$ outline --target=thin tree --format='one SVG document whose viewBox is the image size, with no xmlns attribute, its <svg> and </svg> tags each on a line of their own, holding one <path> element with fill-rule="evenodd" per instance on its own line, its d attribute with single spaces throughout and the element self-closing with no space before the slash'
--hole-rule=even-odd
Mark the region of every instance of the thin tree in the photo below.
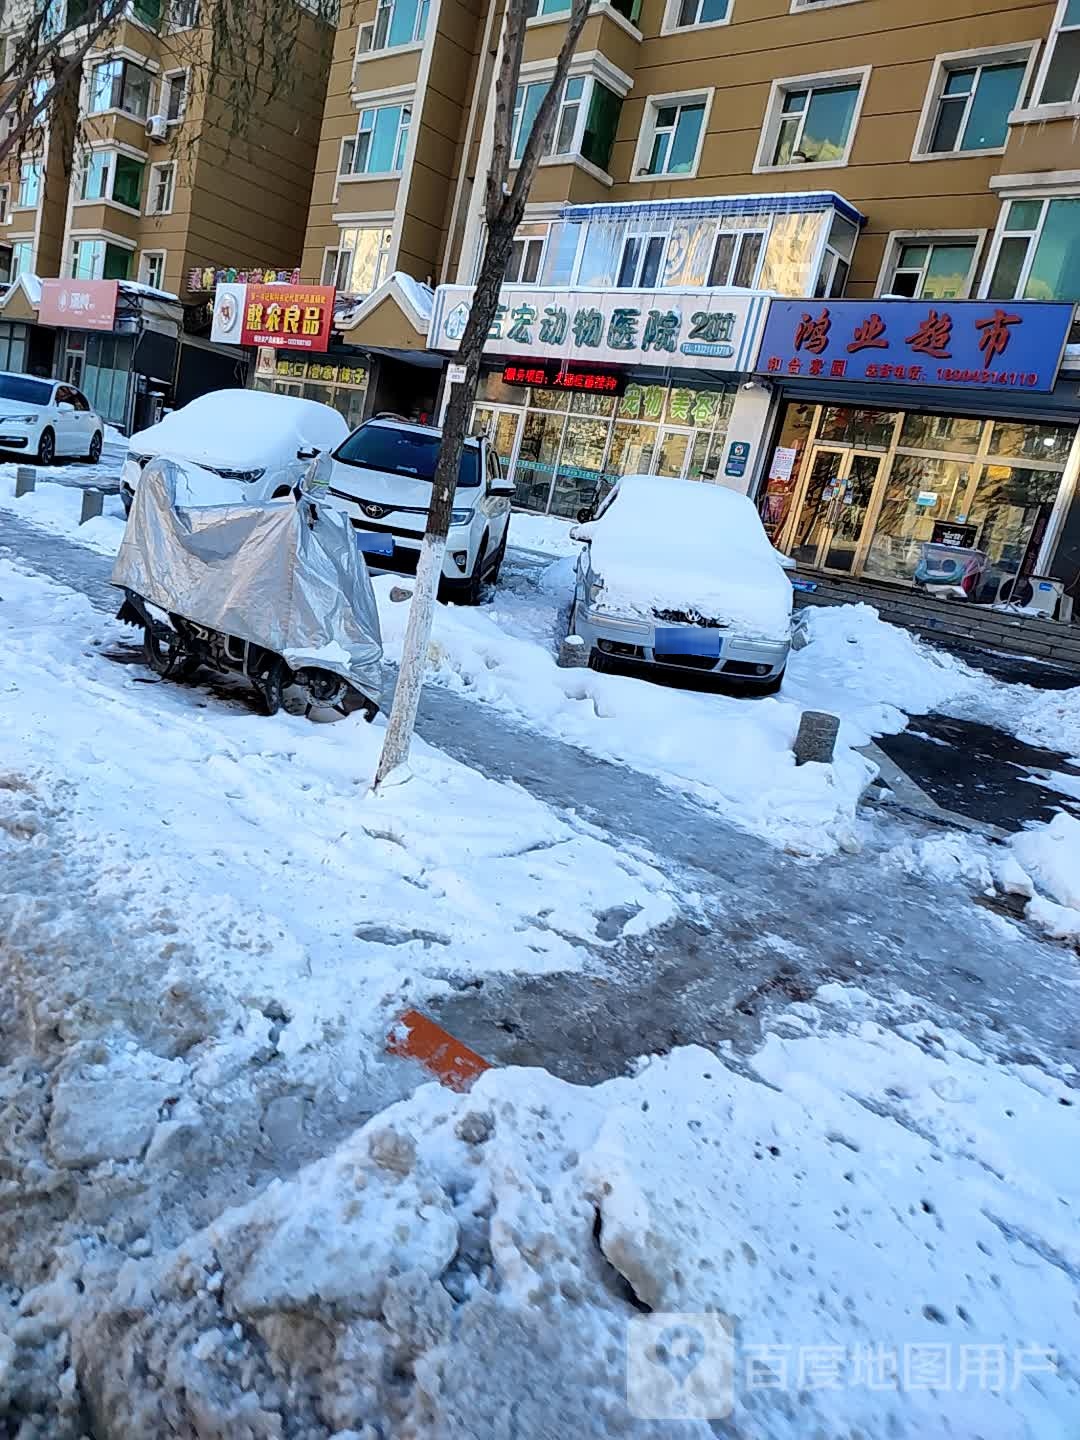
<svg viewBox="0 0 1080 1440">
<path fill-rule="evenodd" d="M 516 231 L 521 222 L 539 160 L 550 148 L 567 72 L 588 14 L 590 0 L 574 0 L 551 81 L 538 109 L 512 183 L 510 177 L 515 103 L 528 13 L 523 0 L 508 0 L 494 98 L 494 134 L 485 194 L 486 237 L 481 265 L 456 360 L 464 369 L 464 378 L 450 383 L 450 396 L 443 419 L 441 445 L 432 484 L 432 494 L 407 624 L 397 685 L 375 780 L 375 788 L 407 760 L 420 699 L 454 496 L 477 388 L 484 346 L 494 318 Z"/>
</svg>

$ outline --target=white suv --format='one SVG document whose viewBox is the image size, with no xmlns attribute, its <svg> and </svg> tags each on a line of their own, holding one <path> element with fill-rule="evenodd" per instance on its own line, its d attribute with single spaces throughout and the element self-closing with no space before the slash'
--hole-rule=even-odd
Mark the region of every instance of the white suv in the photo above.
<svg viewBox="0 0 1080 1440">
<path fill-rule="evenodd" d="M 370 569 L 415 573 L 431 499 L 431 484 L 441 444 L 441 430 L 384 416 L 363 422 L 332 454 L 332 470 L 328 478 L 330 502 L 349 516 Z M 471 438 L 465 441 L 446 548 L 441 589 L 445 598 L 478 603 L 484 582 L 496 580 L 506 550 L 513 484 L 503 475 L 499 459 L 485 438 Z"/>
</svg>

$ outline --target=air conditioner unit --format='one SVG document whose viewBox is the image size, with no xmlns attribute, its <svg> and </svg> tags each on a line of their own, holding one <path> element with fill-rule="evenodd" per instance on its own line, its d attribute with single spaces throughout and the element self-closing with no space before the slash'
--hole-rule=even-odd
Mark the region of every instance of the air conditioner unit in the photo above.
<svg viewBox="0 0 1080 1440">
<path fill-rule="evenodd" d="M 149 138 L 157 140 L 164 140 L 168 133 L 168 121 L 164 115 L 155 115 L 148 118 L 146 125 L 146 132 Z"/>
</svg>

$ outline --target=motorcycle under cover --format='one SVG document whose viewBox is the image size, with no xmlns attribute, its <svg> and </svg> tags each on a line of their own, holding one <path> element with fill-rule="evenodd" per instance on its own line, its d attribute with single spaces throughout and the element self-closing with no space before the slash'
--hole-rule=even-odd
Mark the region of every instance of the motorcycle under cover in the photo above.
<svg viewBox="0 0 1080 1440">
<path fill-rule="evenodd" d="M 368 573 L 346 515 L 310 501 L 221 502 L 223 482 L 213 474 L 168 460 L 153 460 L 143 470 L 111 578 L 114 585 L 133 591 L 160 609 L 276 652 L 295 670 L 310 665 L 337 673 L 374 702 L 380 703 L 382 646 L 377 608 Z"/>
</svg>

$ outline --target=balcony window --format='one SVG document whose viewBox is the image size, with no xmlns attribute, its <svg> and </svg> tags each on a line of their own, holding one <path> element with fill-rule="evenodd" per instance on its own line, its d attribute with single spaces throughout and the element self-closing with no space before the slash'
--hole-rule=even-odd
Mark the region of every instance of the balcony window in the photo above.
<svg viewBox="0 0 1080 1440">
<path fill-rule="evenodd" d="M 549 228 L 547 224 L 531 222 L 518 227 L 507 266 L 505 281 L 509 284 L 536 284 L 540 275 L 543 252 Z"/>
<path fill-rule="evenodd" d="M 362 110 L 360 115 L 357 136 L 342 143 L 340 174 L 344 176 L 364 174 L 375 175 L 399 173 L 403 168 L 411 121 L 411 105 L 394 105 Z"/>
<path fill-rule="evenodd" d="M 1080 103 L 1080 0 L 1060 0 L 1039 94 L 1039 104 Z"/>
<path fill-rule="evenodd" d="M 332 285 L 340 292 L 353 296 L 362 296 L 372 293 L 386 279 L 393 232 L 389 227 L 351 227 L 340 230 L 338 246 L 325 251 L 322 280 L 323 285 Z"/>
<path fill-rule="evenodd" d="M 990 272 L 987 294 L 990 299 L 1023 299 L 1080 303 L 1080 197 L 1011 201 L 1005 214 Z"/>
<path fill-rule="evenodd" d="M 939 75 L 930 131 L 924 153 L 938 155 L 1004 148 L 1008 133 L 1008 116 L 1018 103 L 1027 66 L 1027 61 L 1009 63 L 977 63 L 958 68 L 943 68 Z"/>
<path fill-rule="evenodd" d="M 33 260 L 33 240 L 15 242 L 12 246 L 10 278 L 13 282 L 19 275 L 32 272 Z"/>
<path fill-rule="evenodd" d="M 141 204 L 142 183 L 145 170 L 144 163 L 122 153 L 98 150 L 91 153 L 85 160 L 79 194 L 80 200 L 112 200 L 131 209 L 138 210 Z"/>
<path fill-rule="evenodd" d="M 527 18 L 535 18 L 539 16 L 550 16 L 567 14 L 571 8 L 570 0 L 525 0 L 525 11 Z"/>
<path fill-rule="evenodd" d="M 637 171 L 638 175 L 692 175 L 696 170 L 704 132 L 707 99 L 704 95 L 682 97 L 665 97 L 650 99 L 647 107 L 639 151 L 642 162 Z"/>
<path fill-rule="evenodd" d="M 766 237 L 766 231 L 739 231 L 721 230 L 715 238 L 707 284 L 712 287 L 724 287 L 729 286 L 753 288 L 757 275 Z"/>
<path fill-rule="evenodd" d="M 130 7 L 130 12 L 134 19 L 151 29 L 156 29 L 160 22 L 162 10 L 162 0 L 132 0 Z"/>
<path fill-rule="evenodd" d="M 661 234 L 630 234 L 625 238 L 615 283 L 618 288 L 652 289 L 657 286 L 668 238 L 666 230 Z"/>
<path fill-rule="evenodd" d="M 150 71 L 127 60 L 115 59 L 96 64 L 90 73 L 89 113 L 93 114 L 111 110 L 120 110 L 139 119 L 145 119 L 148 109 L 152 77 Z"/>
<path fill-rule="evenodd" d="M 40 161 L 23 161 L 20 166 L 20 177 L 18 199 L 18 206 L 26 208 L 37 207 L 40 198 L 42 179 L 42 166 Z"/>
<path fill-rule="evenodd" d="M 71 246 L 70 276 L 77 279 L 116 279 L 123 280 L 128 278 L 131 256 L 130 251 L 101 239 L 73 239 Z"/>
<path fill-rule="evenodd" d="M 765 131 L 764 162 L 768 168 L 792 168 L 802 165 L 836 165 L 846 163 L 853 139 L 863 83 L 846 78 L 834 82 L 830 78 L 812 79 L 805 83 L 781 82 L 775 87 Z"/>
<path fill-rule="evenodd" d="M 622 107 L 622 99 L 592 75 L 567 77 L 557 114 L 552 139 L 546 154 L 550 156 L 580 155 L 603 171 L 608 165 Z M 520 162 L 544 97 L 550 85 L 545 80 L 518 86 L 515 98 L 511 147 L 512 161 Z"/>
<path fill-rule="evenodd" d="M 930 240 L 914 238 L 894 241 L 895 258 L 888 269 L 882 291 L 890 295 L 941 301 L 964 298 L 968 295 L 977 249 L 976 240 L 954 239 Z"/>
</svg>

